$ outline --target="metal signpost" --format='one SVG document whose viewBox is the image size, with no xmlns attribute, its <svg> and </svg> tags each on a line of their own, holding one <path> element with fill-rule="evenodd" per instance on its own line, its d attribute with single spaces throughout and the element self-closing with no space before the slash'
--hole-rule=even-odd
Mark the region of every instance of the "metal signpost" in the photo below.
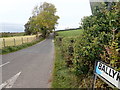
<svg viewBox="0 0 120 90">
<path fill-rule="evenodd" d="M 98 77 L 108 84 L 110 86 L 113 88 L 117 88 L 120 89 L 120 72 L 115 70 L 111 67 L 107 65 L 103 62 L 100 61 L 96 61 L 95 65 L 94 76 L 94 80 L 93 87 L 94 89 L 96 78 Z"/>
</svg>

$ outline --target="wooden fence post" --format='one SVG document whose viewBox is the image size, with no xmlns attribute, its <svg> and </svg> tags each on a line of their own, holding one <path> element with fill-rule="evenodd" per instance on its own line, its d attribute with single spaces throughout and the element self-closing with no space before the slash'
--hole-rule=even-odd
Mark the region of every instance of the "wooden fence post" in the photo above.
<svg viewBox="0 0 120 90">
<path fill-rule="evenodd" d="M 14 46 L 16 46 L 15 37 L 14 39 Z"/>
<path fill-rule="evenodd" d="M 27 44 L 28 42 L 28 37 L 27 39 Z"/>
<path fill-rule="evenodd" d="M 31 36 L 31 41 L 32 43 L 33 39 Z"/>
<path fill-rule="evenodd" d="M 23 38 L 21 38 L 22 42 L 23 45 Z"/>
<path fill-rule="evenodd" d="M 6 46 L 5 43 L 5 39 L 3 39 L 3 46 L 5 47 Z"/>
</svg>

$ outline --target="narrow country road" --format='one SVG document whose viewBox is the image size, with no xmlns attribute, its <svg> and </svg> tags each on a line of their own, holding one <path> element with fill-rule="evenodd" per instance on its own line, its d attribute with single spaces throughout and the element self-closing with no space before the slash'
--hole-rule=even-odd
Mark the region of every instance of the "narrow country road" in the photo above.
<svg viewBox="0 0 120 90">
<path fill-rule="evenodd" d="M 11 78 L 10 83 L 12 83 L 12 88 L 48 88 L 50 87 L 52 70 L 53 66 L 54 52 L 54 43 L 52 42 L 53 38 L 53 34 L 50 34 L 49 38 L 33 46 L 29 47 L 25 49 L 20 50 L 16 52 L 4 55 L 2 55 L 2 64 L 0 68 L 2 68 L 2 83 L 6 82 L 7 81 Z M 20 75 L 16 76 L 14 75 L 18 74 Z M 15 79 L 14 76 L 15 77 L 17 77 L 16 81 Z"/>
</svg>

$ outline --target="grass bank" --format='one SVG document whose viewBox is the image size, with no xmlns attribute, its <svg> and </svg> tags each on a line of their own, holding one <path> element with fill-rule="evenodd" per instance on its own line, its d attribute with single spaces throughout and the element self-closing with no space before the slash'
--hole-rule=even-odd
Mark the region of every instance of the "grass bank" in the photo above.
<svg viewBox="0 0 120 90">
<path fill-rule="evenodd" d="M 82 34 L 83 32 L 83 30 L 72 30 L 68 31 L 59 31 L 57 32 L 58 36 L 56 36 L 55 41 L 55 57 L 54 68 L 53 75 L 52 88 L 77 88 L 79 87 L 79 83 L 80 79 L 79 80 L 77 76 L 76 78 L 76 75 L 72 72 L 71 72 L 70 68 L 67 67 L 65 57 L 64 59 L 64 54 L 62 50 L 63 46 L 62 48 L 62 44 L 61 40 L 60 42 L 57 41 L 60 41 L 56 38 L 61 37 L 63 37 L 64 40 L 68 40 L 67 38 L 71 37 L 73 38 Z"/>
<path fill-rule="evenodd" d="M 40 39 L 33 42 L 27 43 L 21 44 L 23 45 L 13 46 L 9 46 L 2 49 L 0 49 L 0 54 L 5 54 L 13 52 L 26 48 L 35 44 L 43 40 L 44 40 L 44 38 L 40 38 Z"/>
<path fill-rule="evenodd" d="M 77 88 L 78 87 L 77 82 L 77 77 L 75 77 L 75 75 L 70 72 L 69 71 L 65 64 L 65 60 L 63 58 L 61 50 L 59 46 L 55 44 L 55 59 L 54 66 L 53 75 L 52 88 Z"/>
</svg>

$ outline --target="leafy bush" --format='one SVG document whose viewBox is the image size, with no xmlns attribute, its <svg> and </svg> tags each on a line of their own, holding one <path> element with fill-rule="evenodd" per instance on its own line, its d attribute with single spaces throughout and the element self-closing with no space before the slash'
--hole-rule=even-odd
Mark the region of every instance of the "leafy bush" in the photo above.
<svg viewBox="0 0 120 90">
<path fill-rule="evenodd" d="M 94 64 L 96 60 L 100 60 L 105 62 L 116 69 L 116 70 L 120 70 L 120 24 L 119 26 L 120 20 L 119 21 L 120 16 L 120 2 L 116 3 L 113 3 L 111 7 L 111 10 L 109 10 L 104 7 L 106 7 L 103 3 L 103 7 L 97 8 L 99 10 L 95 10 L 98 11 L 93 15 L 86 17 L 82 20 L 82 27 L 84 30 L 83 34 L 79 36 L 75 37 L 76 36 L 68 37 L 63 37 L 61 42 L 59 39 L 60 39 L 60 35 L 56 37 L 56 42 L 60 44 L 59 45 L 61 48 L 62 53 L 64 58 L 66 62 L 66 66 L 70 68 L 67 68 L 72 72 L 78 77 L 82 76 L 81 77 L 82 82 L 79 82 L 84 84 L 87 83 L 88 87 L 89 86 L 91 85 L 91 82 L 88 83 L 89 82 L 84 82 L 85 77 L 86 79 L 93 75 Z M 98 82 L 96 87 L 99 87 L 99 85 L 103 85 L 104 83 L 100 81 L 96 81 Z M 86 87 L 81 85 L 80 87 Z"/>
</svg>

